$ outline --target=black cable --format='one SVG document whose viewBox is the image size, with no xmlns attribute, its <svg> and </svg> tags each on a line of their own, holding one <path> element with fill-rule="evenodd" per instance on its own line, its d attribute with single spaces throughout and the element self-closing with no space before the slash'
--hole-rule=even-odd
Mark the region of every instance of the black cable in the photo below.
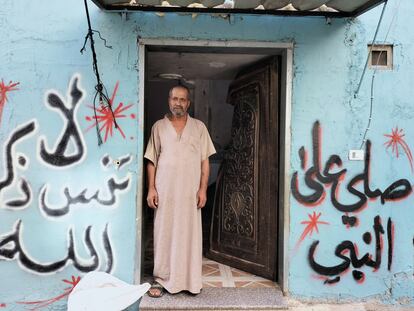
<svg viewBox="0 0 414 311">
<path fill-rule="evenodd" d="M 115 128 L 119 128 L 118 127 L 116 120 L 106 89 L 101 81 L 99 73 L 93 37 L 93 32 L 97 32 L 102 40 L 104 40 L 105 47 L 112 48 L 112 47 L 106 45 L 106 40 L 102 38 L 99 32 L 92 29 L 91 24 L 87 2 L 87 0 L 84 0 L 86 14 L 88 25 L 88 32 L 85 38 L 84 44 L 80 52 L 82 53 L 85 49 L 86 43 L 89 38 L 91 47 L 93 60 L 93 70 L 95 74 L 97 81 L 95 88 L 95 94 L 93 102 L 95 120 L 96 132 L 97 130 L 98 143 L 99 147 L 103 142 L 100 133 L 99 127 L 96 110 L 96 100 L 99 99 L 99 104 L 101 107 L 109 109 L 111 112 Z"/>
<path fill-rule="evenodd" d="M 101 40 L 104 41 L 104 46 L 107 48 L 112 49 L 112 46 L 107 45 L 107 42 L 105 38 L 103 38 L 100 32 L 96 30 L 92 29 L 93 32 L 98 34 Z"/>
</svg>

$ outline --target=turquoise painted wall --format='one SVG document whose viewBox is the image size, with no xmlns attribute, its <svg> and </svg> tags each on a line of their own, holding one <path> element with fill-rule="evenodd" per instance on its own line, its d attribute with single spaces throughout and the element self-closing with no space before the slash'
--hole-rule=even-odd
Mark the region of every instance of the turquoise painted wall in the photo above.
<svg viewBox="0 0 414 311">
<path fill-rule="evenodd" d="M 125 109 L 119 119 L 120 130 L 107 128 L 102 110 L 100 122 L 105 143 L 99 147 L 93 126 L 92 110 L 94 79 L 89 45 L 84 55 L 79 54 L 87 29 L 82 1 L 53 1 L 33 2 L 5 0 L 0 8 L 0 63 L 1 95 L 0 143 L 2 147 L 0 174 L 0 304 L 23 310 L 28 306 L 16 303 L 50 299 L 64 293 L 69 284 L 61 281 L 84 275 L 81 270 L 107 270 L 129 283 L 134 280 L 136 233 L 136 199 L 141 182 L 143 106 L 138 100 L 138 55 L 137 38 L 167 38 L 191 40 L 249 40 L 294 43 L 291 162 L 289 179 L 297 172 L 297 187 L 302 195 L 315 194 L 312 199 L 290 196 L 289 289 L 292 296 L 315 299 L 377 298 L 389 303 L 398 301 L 413 304 L 413 266 L 414 262 L 412 197 L 408 192 L 413 179 L 412 158 L 409 151 L 414 145 L 412 118 L 414 117 L 412 64 L 414 55 L 412 21 L 414 5 L 406 1 L 390 1 L 378 38 L 394 45 L 394 70 L 376 72 L 373 117 L 368 137 L 371 143 L 370 175 L 369 188 L 374 192 L 364 191 L 362 182 L 355 184 L 355 196 L 346 189 L 352 178 L 364 172 L 364 162 L 347 160 L 348 150 L 359 148 L 369 114 L 370 84 L 372 71 L 368 71 L 357 99 L 352 99 L 365 61 L 367 45 L 372 38 L 381 9 L 377 8 L 354 20 L 334 19 L 329 26 L 323 18 L 259 16 L 233 16 L 228 19 L 207 15 L 192 16 L 175 14 L 131 13 L 124 20 L 119 14 L 102 12 L 90 3 L 92 23 L 113 48 L 109 50 L 96 38 L 99 67 L 104 82 L 116 108 Z M 332 154 L 342 159 L 342 168 L 332 165 L 331 174 L 347 168 L 335 197 L 344 205 L 367 199 L 367 205 L 347 214 L 348 209 L 335 207 L 331 195 L 334 179 L 321 171 Z M 312 128 L 320 123 L 321 142 L 320 147 L 321 176 L 307 173 L 315 183 L 305 184 L 305 174 L 313 165 Z M 68 120 L 50 102 L 72 106 L 75 80 L 79 91 L 74 96 L 81 96 L 73 111 L 73 121 L 68 128 Z M 66 129 L 73 139 L 79 137 L 78 143 L 71 140 L 66 151 L 56 149 Z M 385 144 L 396 127 L 404 142 L 398 139 L 398 152 Z M 64 156 L 73 156 L 64 167 L 49 159 L 47 153 Z M 303 145 L 308 160 L 303 169 L 298 151 Z M 316 245 L 314 259 L 319 266 L 309 264 L 309 254 L 312 244 Z M 393 191 L 384 191 L 401 178 L 403 184 Z M 119 168 L 114 161 L 129 158 L 129 162 Z M 110 180 L 124 189 L 110 191 Z M 361 236 L 370 231 L 371 241 L 368 245 Z M 53 304 L 64 308 L 65 298 Z M 376 230 L 380 246 L 376 253 Z M 342 224 L 348 219 L 348 223 L 355 221 L 355 226 Z M 72 247 L 77 256 L 67 254 Z M 335 253 L 337 245 L 346 248 Z M 20 84 L 10 88 L 9 81 Z M 357 253 L 357 258 L 351 259 L 350 253 Z M 41 147 L 42 140 L 45 144 L 44 153 Z M 398 202 L 391 195 L 400 196 Z M 113 194 L 114 202 L 108 202 Z"/>
</svg>

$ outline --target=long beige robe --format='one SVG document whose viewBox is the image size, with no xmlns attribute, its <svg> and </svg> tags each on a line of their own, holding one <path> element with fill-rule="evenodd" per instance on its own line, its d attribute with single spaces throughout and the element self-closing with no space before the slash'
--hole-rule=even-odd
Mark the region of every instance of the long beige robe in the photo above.
<svg viewBox="0 0 414 311">
<path fill-rule="evenodd" d="M 182 133 L 178 135 L 170 120 L 166 117 L 156 122 L 153 126 L 150 139 L 144 157 L 154 163 L 156 169 L 155 184 L 159 199 L 158 206 L 155 211 L 154 226 L 154 279 L 172 294 L 183 290 L 187 290 L 193 293 L 199 293 L 202 287 L 202 233 L 201 210 L 197 208 L 197 200 L 196 195 L 200 185 L 201 169 L 201 162 L 216 152 L 205 125 L 200 121 L 189 116 Z"/>
</svg>

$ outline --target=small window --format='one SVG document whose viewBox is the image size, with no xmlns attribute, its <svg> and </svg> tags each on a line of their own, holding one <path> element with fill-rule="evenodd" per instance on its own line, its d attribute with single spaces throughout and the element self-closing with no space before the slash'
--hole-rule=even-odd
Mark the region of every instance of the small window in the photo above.
<svg viewBox="0 0 414 311">
<path fill-rule="evenodd" d="M 393 68 L 393 45 L 383 45 L 376 44 L 372 45 L 368 45 L 369 59 L 369 67 L 373 69 L 379 69 L 392 70 Z"/>
</svg>

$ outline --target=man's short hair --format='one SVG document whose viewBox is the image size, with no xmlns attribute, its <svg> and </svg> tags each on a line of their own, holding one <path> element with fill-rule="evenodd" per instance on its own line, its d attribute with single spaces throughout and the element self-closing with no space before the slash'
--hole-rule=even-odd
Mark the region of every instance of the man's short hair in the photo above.
<svg viewBox="0 0 414 311">
<path fill-rule="evenodd" d="M 177 85 L 175 86 L 171 88 L 170 87 L 169 94 L 170 99 L 172 95 L 172 91 L 175 89 L 183 89 L 187 91 L 187 98 L 189 101 L 190 97 L 190 92 L 189 88 L 183 85 Z"/>
</svg>

